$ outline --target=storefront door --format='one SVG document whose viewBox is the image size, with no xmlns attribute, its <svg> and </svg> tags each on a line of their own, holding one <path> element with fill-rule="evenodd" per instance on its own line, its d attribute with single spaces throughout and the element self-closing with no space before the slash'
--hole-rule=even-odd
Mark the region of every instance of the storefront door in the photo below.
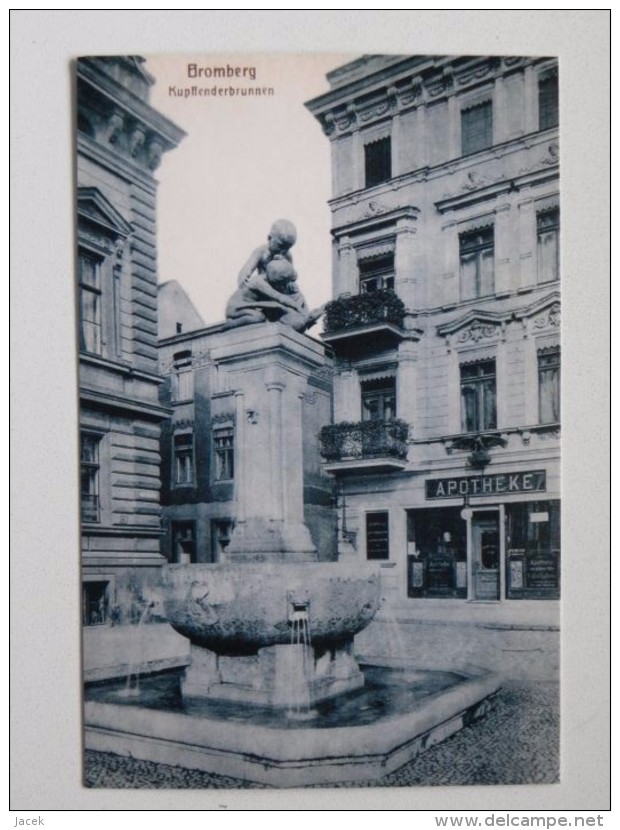
<svg viewBox="0 0 620 830">
<path fill-rule="evenodd" d="M 486 513 L 473 516 L 472 523 L 473 567 L 474 597 L 477 600 L 498 600 L 500 592 L 500 553 L 499 520 L 498 513 Z"/>
</svg>

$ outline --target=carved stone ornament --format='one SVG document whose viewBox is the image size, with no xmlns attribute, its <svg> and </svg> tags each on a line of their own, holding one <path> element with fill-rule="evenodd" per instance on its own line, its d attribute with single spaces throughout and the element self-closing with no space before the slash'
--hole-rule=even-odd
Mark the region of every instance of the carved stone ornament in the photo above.
<svg viewBox="0 0 620 830">
<path fill-rule="evenodd" d="M 546 156 L 541 159 L 541 163 L 550 166 L 554 165 L 559 164 L 559 144 L 554 142 L 548 146 Z"/>
<path fill-rule="evenodd" d="M 233 424 L 235 423 L 235 412 L 230 412 L 228 413 L 224 413 L 213 415 L 211 419 L 212 424 L 230 423 Z"/>
<path fill-rule="evenodd" d="M 209 349 L 205 349 L 200 351 L 199 351 L 192 354 L 192 364 L 193 368 L 200 368 L 210 364 L 212 362 L 211 358 L 211 354 Z"/>
<path fill-rule="evenodd" d="M 561 308 L 560 303 L 554 303 L 546 313 L 539 316 L 534 320 L 534 329 L 541 329 L 549 327 L 554 328 L 559 328 L 561 321 Z"/>
<path fill-rule="evenodd" d="M 469 341 L 477 343 L 484 339 L 492 338 L 496 335 L 497 329 L 495 325 L 489 324 L 484 324 L 479 321 L 475 321 L 466 329 L 459 332 L 457 339 L 459 343 L 464 343 Z"/>
</svg>

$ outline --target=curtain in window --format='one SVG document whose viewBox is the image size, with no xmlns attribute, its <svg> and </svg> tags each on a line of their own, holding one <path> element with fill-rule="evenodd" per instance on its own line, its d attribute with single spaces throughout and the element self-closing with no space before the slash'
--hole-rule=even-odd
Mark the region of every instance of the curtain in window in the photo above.
<svg viewBox="0 0 620 830">
<path fill-rule="evenodd" d="M 541 423 L 556 423 L 560 421 L 560 376 L 559 353 L 539 356 L 539 415 Z"/>
</svg>

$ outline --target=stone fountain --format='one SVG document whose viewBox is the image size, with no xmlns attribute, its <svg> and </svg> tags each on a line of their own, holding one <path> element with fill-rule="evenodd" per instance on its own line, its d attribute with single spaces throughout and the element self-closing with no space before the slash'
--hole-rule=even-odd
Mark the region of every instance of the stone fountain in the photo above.
<svg viewBox="0 0 620 830">
<path fill-rule="evenodd" d="M 397 687 L 396 703 L 384 689 L 366 700 L 365 674 L 353 655 L 354 636 L 370 623 L 380 604 L 380 576 L 372 563 L 321 561 L 304 518 L 303 478 L 304 458 L 302 403 L 310 378 L 326 366 L 325 346 L 302 333 L 316 317 L 293 289 L 297 310 L 292 313 L 289 301 L 279 309 L 271 294 L 247 313 L 246 294 L 240 289 L 229 304 L 229 326 L 214 335 L 210 355 L 217 368 L 221 394 L 234 400 L 236 524 L 224 561 L 212 564 L 170 565 L 163 569 L 161 583 L 164 612 L 171 626 L 191 641 L 191 661 L 180 680 L 180 698 L 172 705 L 152 699 L 123 706 L 112 695 L 86 696 L 86 746 L 281 786 L 377 779 L 485 712 L 498 684 L 478 668 L 445 677 L 431 688 L 422 673 L 404 664 L 374 668 L 374 677 L 386 670 Z M 269 245 L 253 254 L 239 281 L 269 273 L 269 260 L 282 256 L 281 234 L 273 227 Z M 418 698 L 410 689 L 426 689 Z"/>
</svg>

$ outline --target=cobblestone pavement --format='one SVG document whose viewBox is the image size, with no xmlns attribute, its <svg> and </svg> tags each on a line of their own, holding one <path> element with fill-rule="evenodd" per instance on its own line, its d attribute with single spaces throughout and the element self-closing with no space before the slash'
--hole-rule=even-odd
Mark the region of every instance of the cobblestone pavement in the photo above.
<svg viewBox="0 0 620 830">
<path fill-rule="evenodd" d="M 493 711 L 486 716 L 379 781 L 343 783 L 329 787 L 439 785 L 512 784 L 551 783 L 559 781 L 559 684 L 538 682 L 504 687 L 495 699 Z M 85 764 L 85 786 L 107 788 L 156 788 L 169 789 L 192 788 L 261 788 L 262 785 L 198 771 L 117 756 L 110 753 L 86 751 Z"/>
</svg>

